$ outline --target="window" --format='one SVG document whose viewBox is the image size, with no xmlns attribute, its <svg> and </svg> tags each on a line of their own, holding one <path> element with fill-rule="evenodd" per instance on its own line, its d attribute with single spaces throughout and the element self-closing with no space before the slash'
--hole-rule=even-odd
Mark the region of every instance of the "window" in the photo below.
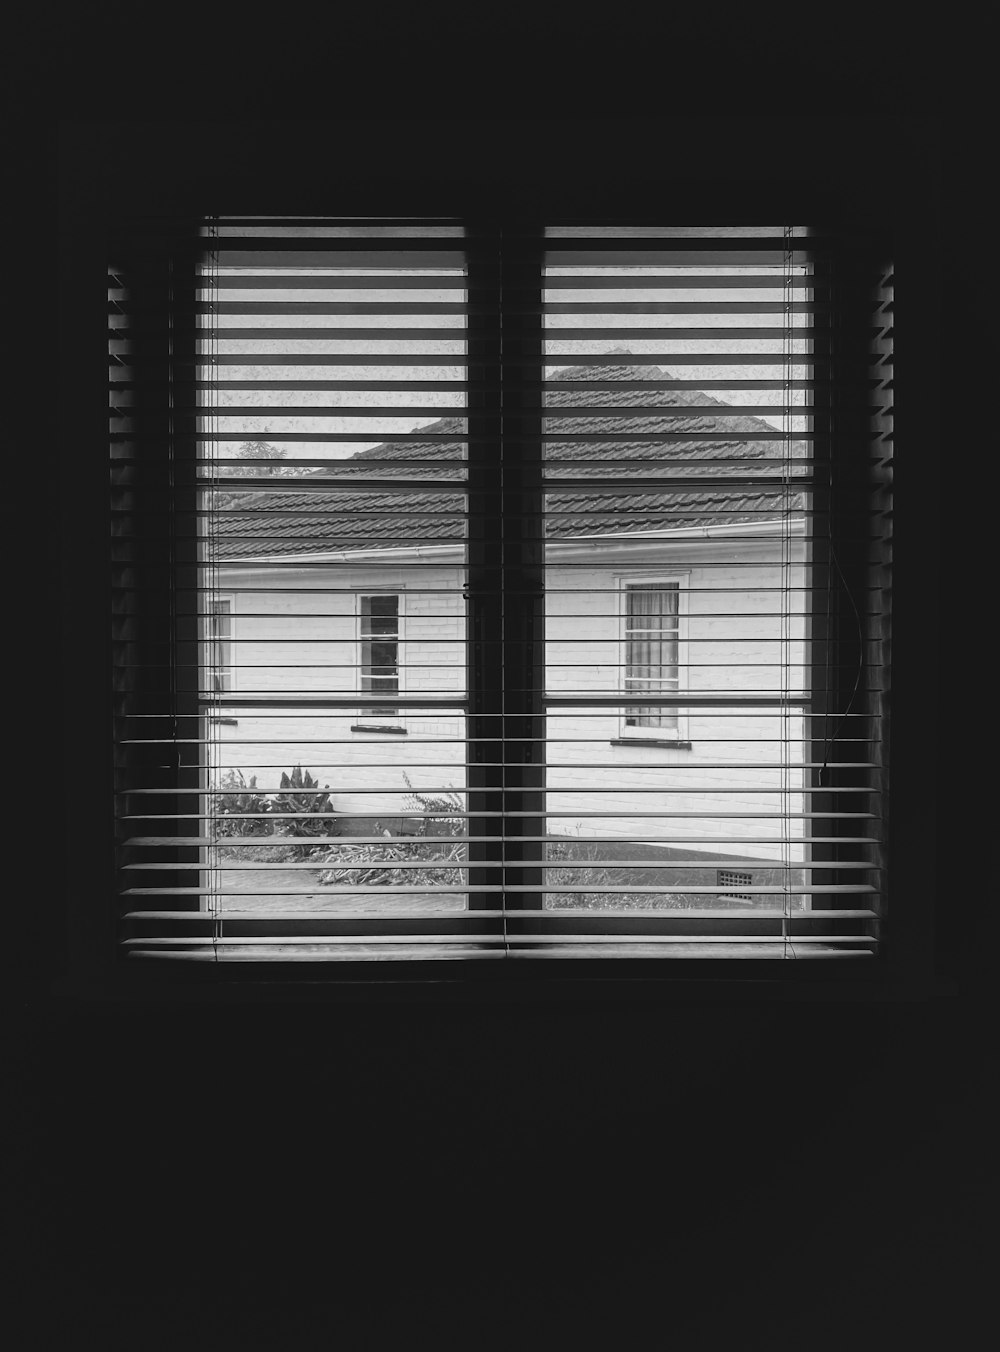
<svg viewBox="0 0 1000 1352">
<path fill-rule="evenodd" d="M 400 595 L 377 595 L 362 595 L 359 599 L 359 673 L 361 693 L 389 696 L 400 693 Z M 360 716 L 369 729 L 402 731 L 397 710 L 392 704 L 362 708 Z"/>
<path fill-rule="evenodd" d="M 365 973 L 403 958 L 414 972 L 501 958 L 526 968 L 666 970 L 665 961 L 698 959 L 707 972 L 787 969 L 804 956 L 857 965 L 879 958 L 885 890 L 882 825 L 888 479 L 877 438 L 888 397 L 888 340 L 873 319 L 889 300 L 886 259 L 877 251 L 849 257 L 805 228 L 212 218 L 179 242 L 159 235 L 135 263 L 128 236 L 111 275 L 111 302 L 123 334 L 140 315 L 135 348 L 116 338 L 112 398 L 130 397 L 129 427 L 112 437 L 119 579 L 116 641 L 152 655 L 148 663 L 121 662 L 118 706 L 122 949 L 127 958 L 255 969 L 262 962 Z M 132 453 L 164 389 L 178 413 L 167 441 L 151 416 L 151 458 Z M 832 312 L 881 369 L 858 383 L 858 352 L 829 342 Z M 141 348 L 158 324 L 175 335 L 168 353 Z M 236 730 L 213 715 L 223 697 L 240 716 Z M 250 436 L 256 449 L 251 474 L 238 453 Z M 356 736 L 358 731 L 406 731 L 405 740 Z"/>
<path fill-rule="evenodd" d="M 211 600 L 208 621 L 209 634 L 207 660 L 207 671 L 210 688 L 218 694 L 232 689 L 232 599 L 219 597 Z"/>
<path fill-rule="evenodd" d="M 623 589 L 624 611 L 624 692 L 647 696 L 659 693 L 675 697 L 680 691 L 681 594 L 679 581 L 625 583 Z M 681 739 L 681 711 L 676 704 L 662 706 L 638 705 L 624 708 L 622 732 L 627 735 L 638 729 L 655 731 L 644 735 Z"/>
</svg>

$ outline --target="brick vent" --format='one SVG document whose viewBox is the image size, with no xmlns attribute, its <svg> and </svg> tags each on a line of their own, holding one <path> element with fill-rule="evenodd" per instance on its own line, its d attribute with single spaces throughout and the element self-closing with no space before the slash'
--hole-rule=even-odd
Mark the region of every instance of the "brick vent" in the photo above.
<svg viewBox="0 0 1000 1352">
<path fill-rule="evenodd" d="M 721 888 L 729 888 L 752 885 L 753 879 L 752 874 L 748 872 L 725 870 L 717 870 L 717 885 Z M 752 903 L 754 897 L 750 894 L 727 891 L 719 894 L 726 900 Z"/>
</svg>

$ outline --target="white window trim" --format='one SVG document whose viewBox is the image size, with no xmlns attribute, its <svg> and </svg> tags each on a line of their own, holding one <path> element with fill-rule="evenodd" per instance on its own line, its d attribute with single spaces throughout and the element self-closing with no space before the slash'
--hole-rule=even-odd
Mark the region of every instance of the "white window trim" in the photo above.
<svg viewBox="0 0 1000 1352">
<path fill-rule="evenodd" d="M 398 693 L 402 698 L 406 693 L 405 594 L 403 584 L 394 586 L 376 587 L 360 590 L 354 596 L 355 664 L 355 687 L 358 694 L 362 694 L 361 686 L 363 643 L 361 628 L 361 599 L 367 596 L 395 596 L 397 600 L 397 647 Z M 389 730 L 407 732 L 405 713 L 399 709 L 392 715 L 377 715 L 361 713 L 361 705 L 352 724 L 352 730 L 361 731 L 370 730 L 379 732 Z"/>
<path fill-rule="evenodd" d="M 688 609 L 690 570 L 672 570 L 666 573 L 660 569 L 646 572 L 640 570 L 616 574 L 618 605 L 618 687 L 623 696 L 627 694 L 626 678 L 627 642 L 627 589 L 633 585 L 676 585 L 678 589 L 678 695 L 687 688 L 685 675 L 688 663 Z M 626 725 L 625 705 L 618 712 L 618 739 L 652 742 L 666 746 L 687 744 L 690 740 L 688 710 L 679 707 L 677 711 L 678 722 L 676 731 Z"/>
</svg>

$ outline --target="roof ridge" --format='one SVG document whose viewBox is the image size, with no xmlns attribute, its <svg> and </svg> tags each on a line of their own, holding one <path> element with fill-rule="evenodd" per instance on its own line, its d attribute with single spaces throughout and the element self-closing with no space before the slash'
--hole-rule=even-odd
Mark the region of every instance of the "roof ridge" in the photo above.
<svg viewBox="0 0 1000 1352">
<path fill-rule="evenodd" d="M 628 380 L 645 380 L 662 379 L 679 384 L 680 379 L 663 367 L 652 376 L 649 368 L 624 364 L 611 367 L 576 367 L 569 365 L 555 369 L 549 379 L 580 381 L 581 385 L 596 379 Z M 626 415 L 631 399 L 662 403 L 664 411 L 689 407 L 671 402 L 668 390 L 658 389 L 649 391 L 623 390 L 619 393 L 627 397 L 625 403 L 607 404 L 608 416 Z M 431 421 L 425 426 L 413 429 L 413 441 L 418 443 L 422 436 L 439 435 L 443 432 L 463 430 L 461 426 L 469 414 L 466 410 Z M 393 459 L 392 443 L 379 442 L 339 461 L 337 465 L 380 458 Z M 546 409 L 573 409 L 573 391 L 551 390 L 542 392 Z M 762 431 L 777 431 L 762 419 L 749 415 L 737 415 L 739 420 L 733 428 L 733 432 Z M 698 389 L 690 389 L 689 397 L 726 409 L 726 401 Z M 635 356 L 629 349 L 611 349 L 606 355 Z M 694 421 L 711 419 L 711 414 L 693 414 Z M 316 471 L 317 478 L 327 475 L 329 470 L 325 467 Z M 739 437 L 727 437 L 724 430 L 720 430 L 720 438 L 737 441 Z M 618 392 L 610 390 L 601 392 L 613 396 Z M 643 415 L 652 418 L 657 414 Z"/>
</svg>

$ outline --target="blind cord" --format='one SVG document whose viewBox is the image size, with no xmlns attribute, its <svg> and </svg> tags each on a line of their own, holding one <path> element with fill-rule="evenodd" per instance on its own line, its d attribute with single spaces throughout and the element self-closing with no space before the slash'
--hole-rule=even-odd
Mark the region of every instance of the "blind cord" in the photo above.
<svg viewBox="0 0 1000 1352">
<path fill-rule="evenodd" d="M 507 882 L 508 845 L 507 827 L 508 815 L 507 696 L 507 668 L 505 660 L 501 657 L 500 687 L 501 765 L 500 839 L 501 845 L 501 902 L 503 949 L 505 961 L 510 958 Z M 502 225 L 499 231 L 498 277 L 500 301 L 498 319 L 499 354 L 501 467 L 500 487 L 502 505 L 506 488 L 504 455 L 506 430 L 504 300 L 505 274 L 504 263 L 505 253 Z M 500 612 L 501 652 L 506 653 L 507 628 L 508 622 L 506 588 L 502 586 Z M 501 522 L 502 548 L 506 554 L 506 526 Z"/>
<path fill-rule="evenodd" d="M 218 279 L 218 251 L 210 247 L 203 280 L 209 294 L 207 300 L 209 318 L 207 343 L 209 395 L 212 401 L 208 424 L 211 433 L 209 487 L 209 537 L 207 565 L 206 614 L 202 620 L 210 645 L 208 668 L 211 684 L 209 710 L 209 759 L 210 765 L 209 790 L 221 790 L 223 773 L 221 728 L 223 672 L 222 615 L 219 594 L 219 560 L 218 556 L 220 499 L 218 458 L 220 453 L 217 377 L 218 333 L 217 291 Z M 210 865 L 209 896 L 212 918 L 213 961 L 218 965 L 222 928 L 222 888 L 223 876 L 218 845 L 220 795 L 211 791 L 208 807 Z M 218 237 L 218 220 L 213 217 L 208 219 L 208 234 L 213 243 Z M 230 616 L 228 638 L 231 646 L 233 620 Z"/>
<path fill-rule="evenodd" d="M 780 797 L 782 820 L 781 849 L 782 873 L 782 933 L 785 957 L 796 957 L 790 934 L 791 874 L 790 809 L 791 805 L 790 765 L 791 707 L 791 572 L 793 562 L 791 540 L 792 485 L 791 467 L 793 423 L 791 408 L 792 392 L 792 360 L 795 354 L 795 342 L 793 332 L 793 231 L 789 224 L 784 229 L 784 266 L 783 289 L 784 311 L 783 347 L 784 365 L 784 451 L 782 459 L 783 520 L 782 539 L 782 598 L 781 618 L 782 690 L 784 697 L 781 707 L 781 758 Z"/>
<path fill-rule="evenodd" d="M 857 627 L 858 657 L 854 684 L 848 700 L 841 714 L 826 714 L 823 764 L 819 772 L 819 782 L 822 787 L 827 786 L 830 761 L 847 720 L 852 712 L 863 674 L 864 660 L 863 626 L 859 609 L 842 569 L 834 541 L 833 521 L 834 461 L 833 447 L 836 443 L 836 398 L 831 401 L 829 416 L 830 450 L 826 458 L 828 503 L 827 520 L 827 543 L 831 567 L 829 571 L 826 593 L 826 675 L 825 696 L 829 706 L 831 659 L 833 640 L 830 630 L 833 607 L 834 572 L 851 606 Z M 834 354 L 831 349 L 830 360 L 832 364 Z"/>
</svg>

